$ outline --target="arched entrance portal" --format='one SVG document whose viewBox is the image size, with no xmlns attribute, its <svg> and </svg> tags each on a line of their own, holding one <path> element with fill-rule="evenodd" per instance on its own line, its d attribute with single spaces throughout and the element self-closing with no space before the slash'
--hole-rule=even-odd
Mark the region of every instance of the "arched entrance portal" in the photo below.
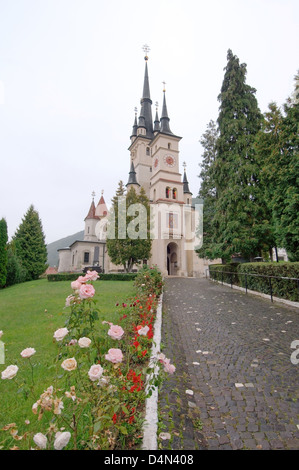
<svg viewBox="0 0 299 470">
<path fill-rule="evenodd" d="M 177 275 L 178 267 L 178 246 L 176 243 L 172 242 L 167 245 L 167 269 L 168 275 L 173 275 L 173 276 Z"/>
</svg>

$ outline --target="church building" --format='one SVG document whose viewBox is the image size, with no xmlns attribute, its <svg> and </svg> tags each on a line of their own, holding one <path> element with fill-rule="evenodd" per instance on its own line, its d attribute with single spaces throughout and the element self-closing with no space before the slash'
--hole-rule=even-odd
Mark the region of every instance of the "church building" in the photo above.
<svg viewBox="0 0 299 470">
<path fill-rule="evenodd" d="M 148 261 L 149 266 L 158 265 L 163 275 L 198 277 L 205 276 L 205 272 L 208 266 L 208 260 L 200 259 L 194 249 L 199 244 L 194 242 L 199 230 L 199 226 L 202 220 L 200 210 L 202 206 L 199 200 L 193 198 L 189 186 L 186 170 L 186 164 L 183 163 L 183 176 L 180 172 L 180 166 L 179 145 L 181 137 L 171 131 L 166 101 L 166 91 L 163 89 L 163 103 L 160 119 L 156 108 L 154 122 L 151 103 L 148 68 L 148 58 L 146 54 L 142 97 L 140 103 L 140 112 L 138 118 L 136 109 L 129 149 L 130 157 L 128 180 L 126 186 L 128 191 L 132 186 L 137 193 L 143 187 L 149 199 L 154 220 L 152 242 L 151 257 Z M 59 272 L 74 271 L 81 271 L 85 267 L 100 266 L 106 272 L 116 272 L 122 270 L 123 266 L 114 266 L 109 259 L 105 244 L 107 215 L 108 211 L 102 194 L 101 198 L 97 206 L 92 202 L 90 209 L 85 219 L 84 241 L 75 241 L 70 247 L 59 249 Z"/>
</svg>

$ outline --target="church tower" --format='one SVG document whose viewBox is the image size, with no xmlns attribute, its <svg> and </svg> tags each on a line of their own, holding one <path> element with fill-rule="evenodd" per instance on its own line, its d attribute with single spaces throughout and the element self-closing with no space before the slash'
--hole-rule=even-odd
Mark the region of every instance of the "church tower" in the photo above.
<svg viewBox="0 0 299 470">
<path fill-rule="evenodd" d="M 167 109 L 165 83 L 164 82 L 162 112 L 159 120 L 157 103 L 154 124 L 152 118 L 152 101 L 150 95 L 147 52 L 149 48 L 145 45 L 145 67 L 143 89 L 140 114 L 138 120 L 136 107 L 131 140 L 130 150 L 131 164 L 127 187 L 134 185 L 135 189 L 143 187 L 150 201 L 155 220 L 154 235 L 152 243 L 152 256 L 149 264 L 157 264 L 164 275 L 178 275 L 185 276 L 194 274 L 194 253 L 187 253 L 185 246 L 186 239 L 184 230 L 186 222 L 190 220 L 192 197 L 187 179 L 185 163 L 183 181 L 179 168 L 179 143 L 182 138 L 173 133 L 170 127 L 170 120 Z M 190 210 L 186 211 L 187 206 Z"/>
</svg>

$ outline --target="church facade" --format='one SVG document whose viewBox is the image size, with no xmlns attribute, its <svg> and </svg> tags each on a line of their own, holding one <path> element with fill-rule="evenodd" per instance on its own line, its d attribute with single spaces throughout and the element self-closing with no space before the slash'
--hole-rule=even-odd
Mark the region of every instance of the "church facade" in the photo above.
<svg viewBox="0 0 299 470">
<path fill-rule="evenodd" d="M 193 198 L 190 190 L 184 162 L 183 176 L 180 172 L 180 156 L 179 145 L 181 137 L 171 132 L 166 100 L 166 93 L 163 89 L 163 103 L 160 119 L 156 108 L 154 122 L 151 103 L 148 68 L 148 57 L 145 55 L 145 70 L 142 97 L 140 101 L 140 112 L 138 118 L 136 110 L 129 148 L 130 156 L 129 176 L 126 186 L 128 191 L 132 186 L 137 193 L 143 187 L 149 199 L 154 220 L 153 226 L 151 258 L 147 261 L 149 265 L 155 265 L 159 267 L 163 275 L 198 277 L 205 276 L 206 270 L 210 262 L 197 256 L 195 249 L 201 239 L 201 233 L 200 226 L 202 219 L 201 215 L 202 207 L 201 201 Z M 59 272 L 80 271 L 86 267 L 99 266 L 106 272 L 114 272 L 121 271 L 124 267 L 113 265 L 110 260 L 106 248 L 105 240 L 106 236 L 105 225 L 107 218 L 108 210 L 102 193 L 101 199 L 96 207 L 93 201 L 85 220 L 84 240 L 75 242 L 69 247 L 59 249 Z"/>
</svg>

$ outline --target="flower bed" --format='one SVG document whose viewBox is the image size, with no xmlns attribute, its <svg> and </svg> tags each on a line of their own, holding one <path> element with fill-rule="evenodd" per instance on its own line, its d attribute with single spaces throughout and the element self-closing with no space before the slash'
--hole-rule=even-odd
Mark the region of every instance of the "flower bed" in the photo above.
<svg viewBox="0 0 299 470">
<path fill-rule="evenodd" d="M 151 385 L 156 386 L 165 373 L 173 373 L 176 369 L 163 354 L 159 353 L 153 361 L 163 365 L 158 378 L 154 376 L 153 383 L 145 388 L 145 381 L 153 360 L 150 356 L 157 303 L 162 289 L 162 279 L 158 270 L 145 267 L 138 274 L 135 281 L 136 296 L 117 306 L 119 317 L 117 324 L 110 323 L 109 318 L 103 319 L 94 299 L 95 289 L 94 282 L 98 277 L 97 272 L 88 272 L 71 283 L 72 292 L 66 299 L 66 322 L 53 333 L 53 340 L 57 345 L 57 355 L 54 361 L 55 377 L 52 383 L 46 384 L 42 394 L 36 393 L 34 381 L 34 372 L 38 364 L 34 364 L 35 348 L 28 347 L 20 353 L 23 361 L 27 361 L 32 370 L 31 382 L 28 386 L 29 398 L 32 402 L 32 414 L 27 421 L 27 428 L 24 432 L 16 423 L 10 423 L 2 428 L 1 443 L 4 449 L 82 449 L 89 450 L 139 449 L 142 441 L 142 427 L 144 420 L 144 408 L 146 396 L 151 393 Z M 22 373 L 22 367 L 10 364 L 1 374 L 2 380 L 13 380 L 18 388 L 19 377 Z M 96 288 L 100 287 L 101 282 L 97 281 Z"/>
</svg>

